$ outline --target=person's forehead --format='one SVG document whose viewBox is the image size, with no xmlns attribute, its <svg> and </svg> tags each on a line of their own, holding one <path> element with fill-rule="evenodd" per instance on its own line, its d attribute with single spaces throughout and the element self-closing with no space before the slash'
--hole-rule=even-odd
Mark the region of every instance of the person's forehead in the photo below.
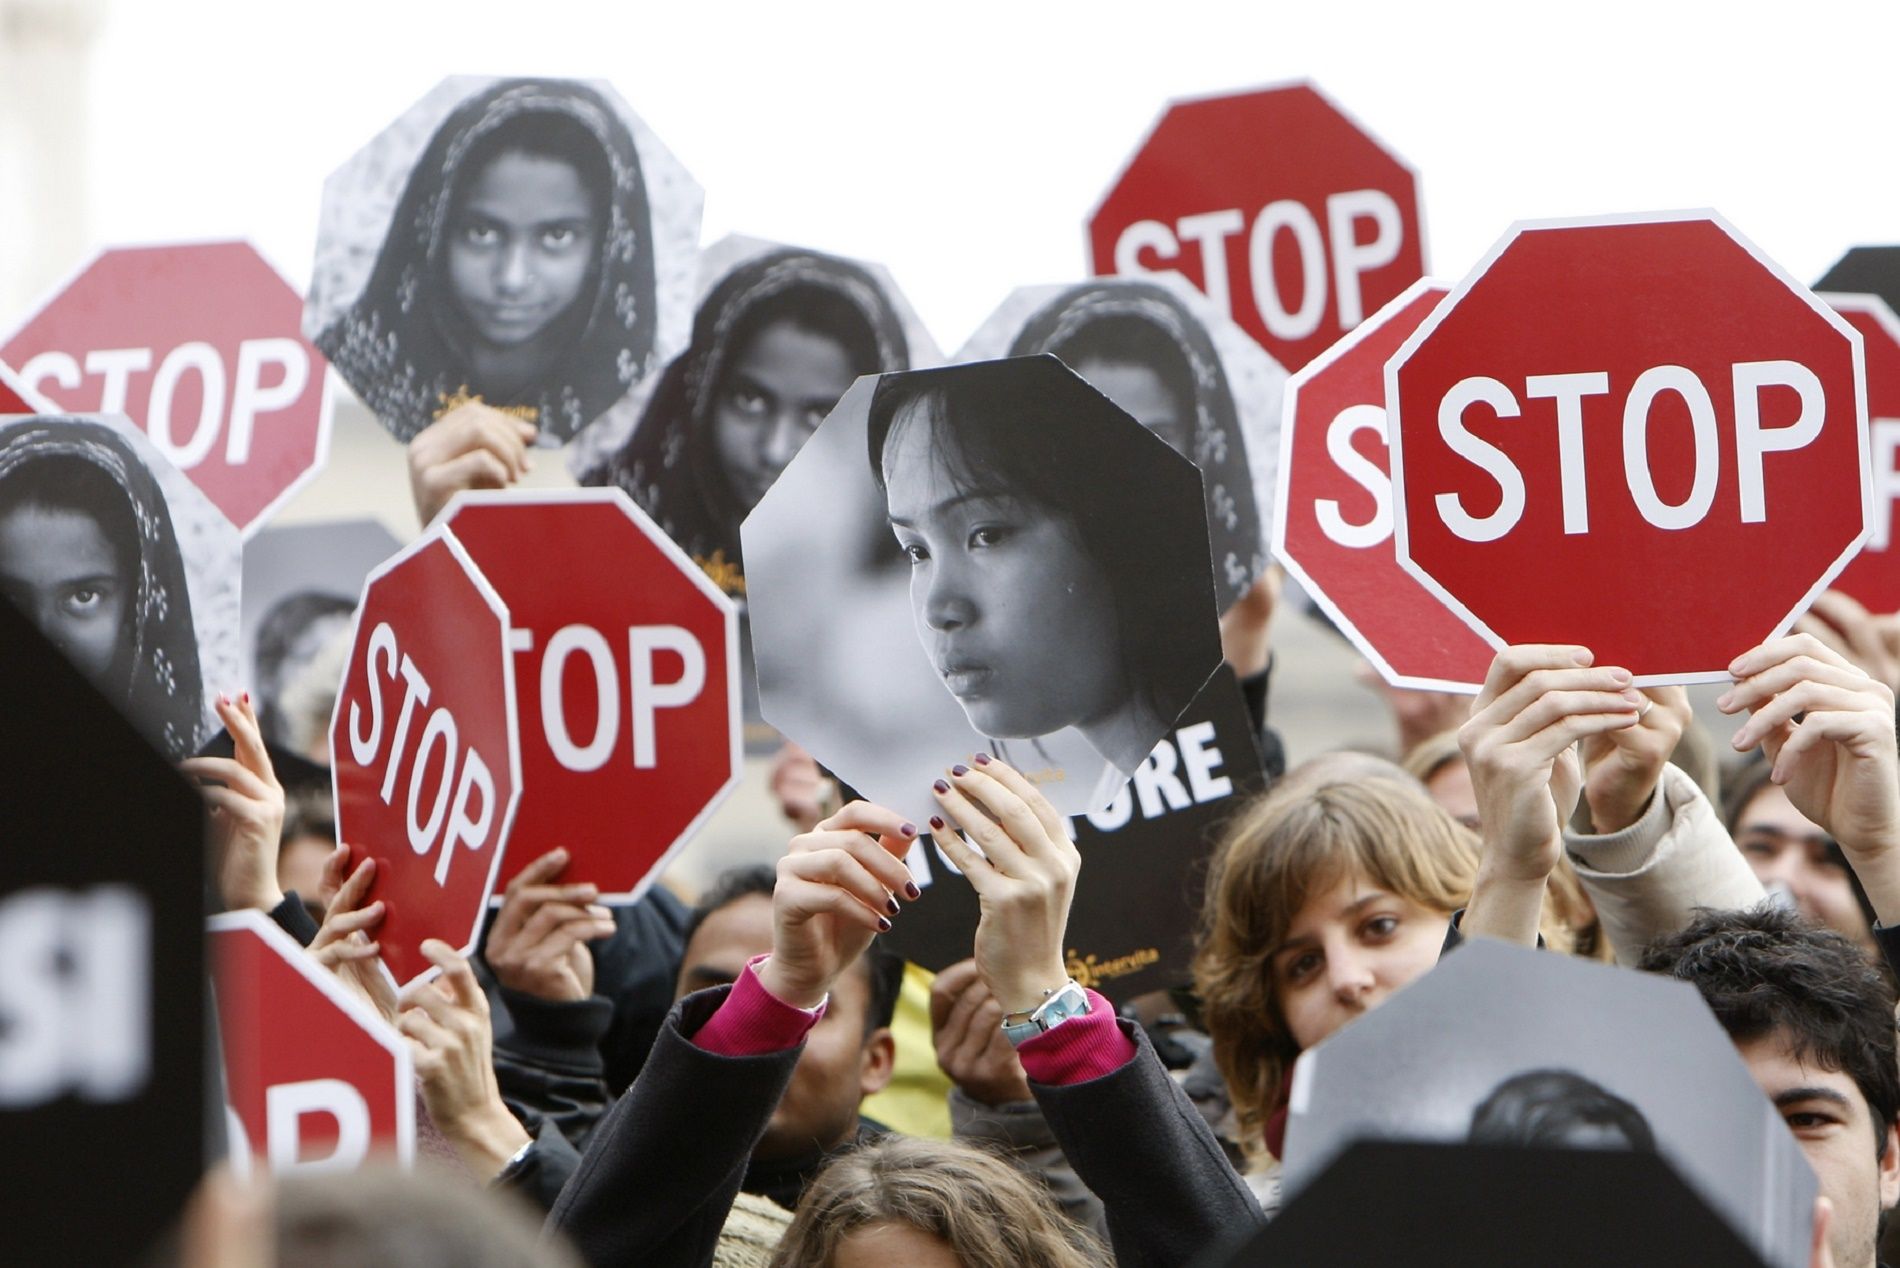
<svg viewBox="0 0 1900 1268">
<path fill-rule="evenodd" d="M 1737 820 L 1738 831 L 1746 831 L 1752 828 L 1767 829 L 1794 835 L 1822 834 L 1822 830 L 1805 817 L 1791 802 L 1782 788 L 1769 782 L 1752 796 Z"/>
<path fill-rule="evenodd" d="M 700 923 L 684 950 L 684 964 L 689 967 L 704 963 L 718 963 L 735 971 L 752 957 L 769 952 L 773 941 L 772 901 L 768 895 L 748 894 L 707 915 Z"/>
<path fill-rule="evenodd" d="M 538 214 L 588 209 L 587 191 L 579 173 L 569 161 L 554 156 L 505 151 L 488 164 L 470 185 L 468 199 L 470 206 L 479 205 L 483 211 L 531 211 Z"/>
</svg>

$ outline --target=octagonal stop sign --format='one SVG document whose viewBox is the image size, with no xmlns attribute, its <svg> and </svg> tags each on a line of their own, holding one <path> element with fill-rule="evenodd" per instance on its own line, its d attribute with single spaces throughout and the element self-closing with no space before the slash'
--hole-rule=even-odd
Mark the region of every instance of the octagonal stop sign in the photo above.
<svg viewBox="0 0 1900 1268">
<path fill-rule="evenodd" d="M 45 413 L 54 411 L 18 378 L 16 374 L 4 364 L 0 362 L 0 415 Z"/>
<path fill-rule="evenodd" d="M 1309 82 L 1170 103 L 1092 214 L 1087 226 L 1091 271 L 1098 275 L 1178 271 L 1244 328 L 1286 369 L 1295 371 L 1423 275 L 1425 265 L 1416 175 L 1406 163 Z"/>
<path fill-rule="evenodd" d="M 439 524 L 370 575 L 363 592 L 330 731 L 338 839 L 353 849 L 353 865 L 367 855 L 377 862 L 368 900 L 383 900 L 386 913 L 375 935 L 386 963 L 401 984 L 426 973 L 432 967 L 419 950 L 423 939 L 439 938 L 466 951 L 472 948 L 509 833 L 521 784 L 507 610 L 452 534 Z"/>
<path fill-rule="evenodd" d="M 1827 294 L 1822 297 L 1863 337 L 1866 362 L 1868 419 L 1873 515 L 1870 533 L 1860 553 L 1851 560 L 1833 584 L 1878 614 L 1900 612 L 1900 544 L 1895 541 L 1896 518 L 1900 516 L 1900 319 L 1885 300 L 1876 295 Z"/>
<path fill-rule="evenodd" d="M 1849 325 L 1712 213 L 1703 212 L 1517 225 L 1411 336 L 1386 367 L 1398 559 L 1496 646 L 1533 642 L 1578 643 L 1648 683 L 1725 680 L 1733 657 L 1784 630 L 1857 549 L 1869 522 L 1862 341 Z"/>
<path fill-rule="evenodd" d="M 410 1053 L 398 1032 L 259 910 L 243 909 L 210 917 L 208 937 L 223 1063 L 230 1155 L 240 1169 L 259 1164 L 277 1173 L 352 1170 L 381 1154 L 408 1163 L 413 1160 L 415 1088 Z"/>
<path fill-rule="evenodd" d="M 632 901 L 737 783 L 741 767 L 736 608 L 703 571 L 617 488 L 535 493 L 465 493 L 452 504 L 446 522 L 508 605 L 518 674 L 520 743 L 526 787 L 499 886 L 542 853 L 559 846 L 569 852 L 566 878 L 595 883 L 609 900 Z"/>
<path fill-rule="evenodd" d="M 301 334 L 302 298 L 247 242 L 232 241 L 106 250 L 89 262 L 0 345 L 25 385 L 67 412 L 126 414 L 247 536 L 320 467 L 327 454 L 331 409 L 325 359 Z"/>
<path fill-rule="evenodd" d="M 1393 548 L 1393 506 L 1384 382 L 1384 363 L 1447 295 L 1445 287 L 1423 278 L 1295 374 L 1286 385 L 1273 539 L 1275 555 L 1334 623 L 1391 684 L 1416 689 L 1468 690 L 1482 683 L 1493 655 L 1492 647 L 1399 566 Z"/>
</svg>

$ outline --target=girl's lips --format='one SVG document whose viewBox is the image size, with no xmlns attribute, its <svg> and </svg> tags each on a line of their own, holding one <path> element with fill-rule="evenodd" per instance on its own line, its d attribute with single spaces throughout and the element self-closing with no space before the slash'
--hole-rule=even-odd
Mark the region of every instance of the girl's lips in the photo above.
<svg viewBox="0 0 1900 1268">
<path fill-rule="evenodd" d="M 951 666 L 940 666 L 939 673 L 946 687 L 952 695 L 960 698 L 980 694 L 994 675 L 994 671 L 984 665 L 972 663 L 959 663 Z"/>
</svg>

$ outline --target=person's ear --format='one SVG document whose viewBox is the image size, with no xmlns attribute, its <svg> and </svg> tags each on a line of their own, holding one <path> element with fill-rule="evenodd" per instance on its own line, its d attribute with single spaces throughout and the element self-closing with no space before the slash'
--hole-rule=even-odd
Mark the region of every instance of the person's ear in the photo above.
<svg viewBox="0 0 1900 1268">
<path fill-rule="evenodd" d="M 860 1097 L 868 1097 L 884 1089 L 890 1082 L 894 1074 L 895 1042 L 892 1031 L 888 1028 L 877 1028 L 867 1038 L 863 1048 L 860 1066 Z"/>
<path fill-rule="evenodd" d="M 1893 1209 L 1900 1200 L 1900 1125 L 1890 1121 L 1887 1125 L 1883 1152 L 1879 1161 L 1880 1187 L 1880 1207 L 1884 1211 Z"/>
</svg>

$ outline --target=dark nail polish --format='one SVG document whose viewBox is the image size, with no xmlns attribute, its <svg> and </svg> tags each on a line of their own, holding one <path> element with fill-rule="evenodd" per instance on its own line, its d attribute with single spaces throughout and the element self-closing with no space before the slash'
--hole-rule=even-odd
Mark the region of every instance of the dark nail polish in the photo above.
<svg viewBox="0 0 1900 1268">
<path fill-rule="evenodd" d="M 917 885 L 913 882 L 907 882 L 904 889 L 907 898 L 912 901 L 918 900 L 921 895 L 921 891 Z"/>
<path fill-rule="evenodd" d="M 901 909 L 894 897 L 887 899 L 887 910 L 889 914 L 894 916 L 900 913 Z"/>
<path fill-rule="evenodd" d="M 951 774 L 956 777 L 960 777 L 968 774 L 969 768 L 961 764 L 956 764 L 951 769 Z"/>
<path fill-rule="evenodd" d="M 887 918 L 879 916 L 878 923 L 879 932 L 889 932 L 892 928 L 892 922 Z"/>
<path fill-rule="evenodd" d="M 247 691 L 242 694 L 241 699 L 243 703 L 248 704 L 250 701 L 250 693 Z"/>
<path fill-rule="evenodd" d="M 973 756 L 973 760 L 977 766 L 986 766 L 990 763 L 991 759 L 986 753 L 979 752 Z"/>
<path fill-rule="evenodd" d="M 905 822 L 900 825 L 899 830 L 900 835 L 907 837 L 914 837 L 917 833 L 917 829 L 913 823 Z"/>
<path fill-rule="evenodd" d="M 929 822 L 931 827 L 935 830 L 942 830 L 945 825 L 941 817 L 936 816 L 932 816 Z"/>
<path fill-rule="evenodd" d="M 937 793 L 942 794 L 946 793 L 950 790 L 947 782 L 940 779 L 933 782 L 933 788 Z"/>
</svg>

